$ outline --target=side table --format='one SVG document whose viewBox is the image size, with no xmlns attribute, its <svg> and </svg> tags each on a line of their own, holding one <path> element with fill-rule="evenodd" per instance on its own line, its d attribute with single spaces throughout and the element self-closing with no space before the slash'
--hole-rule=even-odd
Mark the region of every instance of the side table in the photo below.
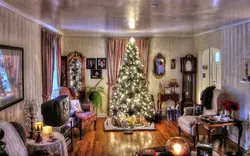
<svg viewBox="0 0 250 156">
<path fill-rule="evenodd" d="M 53 153 L 59 154 L 61 156 L 68 156 L 67 147 L 64 136 L 61 134 L 57 132 L 53 132 L 54 137 L 58 140 L 52 141 L 54 142 L 49 142 L 48 138 L 43 138 L 44 140 L 42 142 L 38 143 L 35 142 L 35 140 L 29 139 L 28 138 L 26 142 L 27 144 L 27 149 L 29 154 L 38 150 L 47 150 Z"/>
</svg>

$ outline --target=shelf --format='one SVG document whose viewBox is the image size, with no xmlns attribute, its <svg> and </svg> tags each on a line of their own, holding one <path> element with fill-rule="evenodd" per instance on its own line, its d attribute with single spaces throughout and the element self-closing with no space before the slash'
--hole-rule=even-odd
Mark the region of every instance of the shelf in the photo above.
<svg viewBox="0 0 250 156">
<path fill-rule="evenodd" d="M 249 84 L 250 86 L 250 81 L 248 81 L 242 80 L 238 82 L 245 84 Z"/>
</svg>

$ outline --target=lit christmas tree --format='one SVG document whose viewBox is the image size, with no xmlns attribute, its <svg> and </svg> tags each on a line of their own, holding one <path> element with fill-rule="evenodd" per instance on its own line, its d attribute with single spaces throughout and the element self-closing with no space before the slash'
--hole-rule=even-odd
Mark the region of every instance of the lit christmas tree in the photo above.
<svg viewBox="0 0 250 156">
<path fill-rule="evenodd" d="M 134 38 L 131 38 L 129 43 L 127 44 L 124 56 L 123 57 L 123 62 L 120 69 L 116 86 L 114 88 L 112 97 L 110 105 L 110 110 L 112 114 L 112 121 L 113 125 L 120 127 L 129 127 L 127 126 L 135 127 L 145 125 L 149 123 L 148 121 L 153 121 L 155 116 L 154 104 L 152 96 L 149 94 L 147 85 L 146 78 L 143 71 L 143 67 L 139 58 L 139 54 L 138 49 L 134 42 Z"/>
</svg>

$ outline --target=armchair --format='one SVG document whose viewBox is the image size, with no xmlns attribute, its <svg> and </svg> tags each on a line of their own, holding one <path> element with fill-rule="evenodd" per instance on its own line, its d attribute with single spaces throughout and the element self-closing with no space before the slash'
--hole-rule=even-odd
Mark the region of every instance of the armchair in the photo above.
<svg viewBox="0 0 250 156">
<path fill-rule="evenodd" d="M 71 115 L 77 119 L 80 120 L 80 127 L 78 127 L 80 131 L 80 139 L 82 139 L 82 130 L 88 126 L 93 122 L 94 122 L 94 130 L 96 130 L 96 114 L 93 110 L 93 107 L 91 103 L 87 104 L 81 104 L 81 107 L 82 111 L 74 111 L 71 107 Z M 72 95 L 72 94 L 69 88 L 65 87 L 59 87 L 59 95 L 68 95 L 70 99 L 71 100 L 77 99 L 76 98 L 76 97 Z"/>
<path fill-rule="evenodd" d="M 184 109 L 184 113 L 178 120 L 179 135 L 181 135 L 181 130 L 191 135 L 192 135 L 194 144 L 195 146 L 196 128 L 196 118 L 199 116 L 195 115 L 194 114 L 194 107 L 185 107 Z M 224 93 L 222 90 L 218 89 L 214 89 L 213 92 L 212 104 L 212 108 L 210 109 L 204 109 L 202 115 L 217 115 L 220 110 L 222 109 L 221 107 L 221 103 L 224 98 Z M 199 126 L 199 133 L 202 134 L 206 134 L 206 133 L 205 129 L 201 126 L 200 128 Z"/>
</svg>

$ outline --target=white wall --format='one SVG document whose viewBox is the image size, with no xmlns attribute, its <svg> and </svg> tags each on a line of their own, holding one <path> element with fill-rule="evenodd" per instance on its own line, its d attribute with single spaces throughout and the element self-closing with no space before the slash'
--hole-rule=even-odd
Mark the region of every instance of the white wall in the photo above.
<svg viewBox="0 0 250 156">
<path fill-rule="evenodd" d="M 221 67 L 222 71 L 221 70 L 222 76 L 222 88 L 229 95 L 230 99 L 237 101 L 240 105 L 240 111 L 236 113 L 236 117 L 242 120 L 246 120 L 250 109 L 250 86 L 238 82 L 245 76 L 245 68 L 243 60 L 244 56 L 250 57 L 250 24 L 244 24 L 235 27 L 224 29 L 220 31 L 198 36 L 195 37 L 195 51 L 198 56 L 199 65 L 198 69 L 199 73 L 198 75 L 197 96 L 197 101 L 199 101 L 199 94 L 202 89 L 201 84 L 202 86 L 202 74 L 201 53 L 206 49 L 212 47 L 219 49 L 221 52 L 221 59 L 222 63 Z M 229 137 L 235 141 L 237 140 L 238 130 L 235 128 L 230 128 Z M 246 147 L 246 145 L 248 140 L 247 136 L 246 129 L 244 126 L 244 130 L 241 141 L 241 145 Z"/>
<path fill-rule="evenodd" d="M 42 80 L 41 57 L 41 29 L 39 25 L 5 8 L 0 5 L 0 44 L 13 46 L 24 47 L 24 99 L 30 100 L 37 99 L 41 104 L 42 100 Z M 0 120 L 15 121 L 21 123 L 24 127 L 24 114 L 22 102 L 20 102 L 9 107 L 1 111 L 0 112 Z"/>
<path fill-rule="evenodd" d="M 101 37 L 70 37 L 64 36 L 63 39 L 63 49 L 62 54 L 63 56 L 67 56 L 70 52 L 72 52 L 76 51 L 82 53 L 82 55 L 86 58 L 107 58 L 106 53 L 107 55 L 107 43 L 105 38 Z M 98 79 L 91 79 L 90 76 L 90 69 L 86 69 L 85 74 L 85 80 L 86 86 L 93 86 L 100 80 Z M 100 86 L 104 88 L 107 94 L 108 85 L 107 87 L 107 84 L 108 81 L 107 76 L 107 69 L 102 69 L 102 76 L 104 79 L 100 84 Z M 107 96 L 103 95 L 103 112 L 98 112 L 98 116 L 106 116 L 107 114 Z"/>
</svg>

